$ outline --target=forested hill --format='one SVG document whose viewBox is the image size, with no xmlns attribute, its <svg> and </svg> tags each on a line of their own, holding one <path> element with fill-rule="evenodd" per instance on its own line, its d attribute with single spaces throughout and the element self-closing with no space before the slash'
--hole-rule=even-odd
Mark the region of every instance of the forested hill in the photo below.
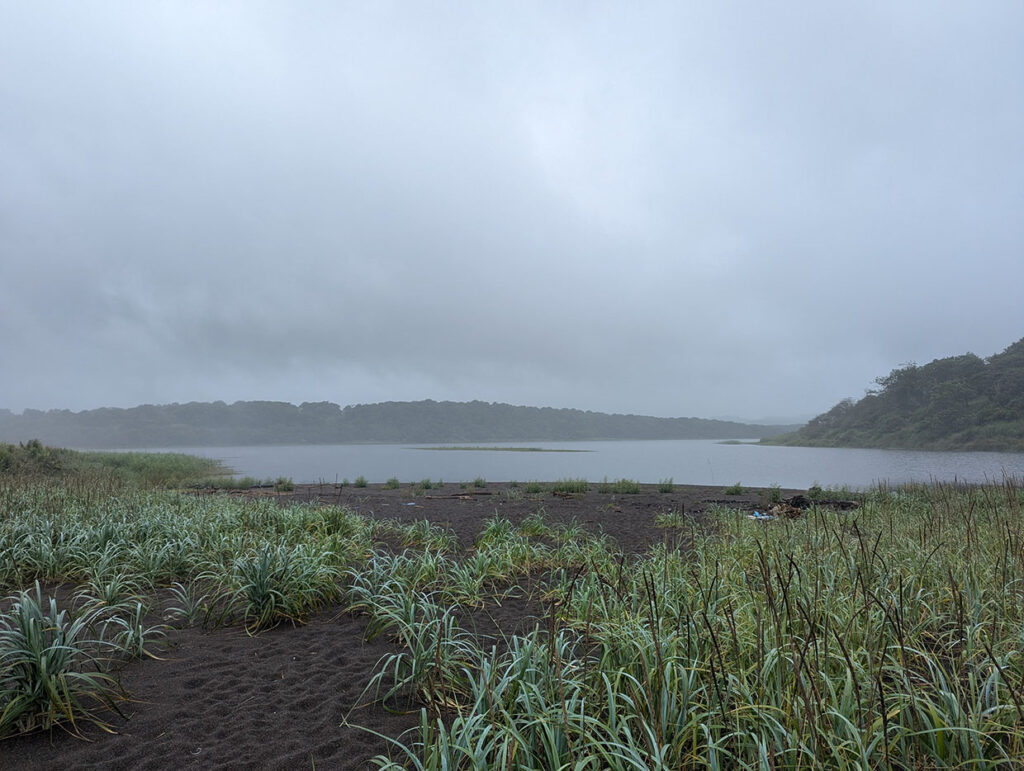
<svg viewBox="0 0 1024 771">
<path fill-rule="evenodd" d="M 772 444 L 942 450 L 979 450 L 1024 451 L 1024 343 L 1024 338 L 986 360 L 969 354 L 936 360 L 924 366 L 908 365 L 876 380 L 879 388 L 858 401 L 844 400 L 794 433 L 766 441 Z"/>
<path fill-rule="evenodd" d="M 295 404 L 267 401 L 196 403 L 98 409 L 79 412 L 26 410 L 20 415 L 0 409 L 0 442 L 22 442 L 36 438 L 49 445 L 82 448 L 143 448 L 274 444 L 382 442 L 420 443 L 439 442 L 554 441 L 616 439 L 762 438 L 781 434 L 794 426 L 766 426 L 693 418 L 660 418 L 632 415 L 615 415 L 570 409 L 537 408 L 485 402 L 439 402 L 429 400 L 340 407 L 329 402 Z"/>
</svg>

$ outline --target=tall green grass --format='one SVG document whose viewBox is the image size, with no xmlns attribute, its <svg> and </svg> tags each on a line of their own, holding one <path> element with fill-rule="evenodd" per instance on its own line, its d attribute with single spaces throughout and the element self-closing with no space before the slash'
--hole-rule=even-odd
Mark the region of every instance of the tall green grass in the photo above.
<svg viewBox="0 0 1024 771">
<path fill-rule="evenodd" d="M 103 721 L 97 714 L 97 707 L 117 708 L 116 701 L 120 694 L 115 679 L 108 674 L 102 657 L 110 645 L 96 635 L 99 610 L 93 609 L 72 618 L 67 610 L 59 610 L 55 599 L 44 596 L 37 583 L 34 592 L 27 591 L 13 596 L 11 610 L 0 614 L 0 737 L 43 729 L 65 722 L 75 730 L 77 721 L 84 720 L 102 725 Z"/>
<path fill-rule="evenodd" d="M 445 710 L 424 710 L 419 728 L 375 762 L 382 768 L 750 768 L 1018 768 L 1024 753 L 1024 535 L 1019 486 L 1011 480 L 1002 486 L 965 488 L 946 485 L 875 490 L 856 512 L 813 509 L 803 519 L 763 524 L 721 509 L 705 528 L 691 522 L 694 550 L 688 554 L 657 547 L 630 564 L 594 540 L 559 558 L 568 567 L 549 574 L 549 618 L 532 632 L 496 646 L 469 643 L 455 630 L 433 632 L 428 645 L 441 669 L 418 679 L 416 661 L 425 661 L 420 642 L 379 670 L 375 683 L 390 682 L 392 693 L 414 682 L 423 702 Z M 420 596 L 414 618 L 444 618 L 443 590 Z"/>
<path fill-rule="evenodd" d="M 801 519 L 755 522 L 727 507 L 657 519 L 681 532 L 686 551 L 656 543 L 644 555 L 625 555 L 608 537 L 545 521 L 541 509 L 516 526 L 497 515 L 483 522 L 473 543 L 460 543 L 449 530 L 430 523 L 374 522 L 340 507 L 280 507 L 269 501 L 75 484 L 0 484 L 0 590 L 15 597 L 0 617 L 0 735 L 96 717 L 120 696 L 105 660 L 143 654 L 162 631 L 146 625 L 157 592 L 167 590 L 167 623 L 242 623 L 252 632 L 281 623 L 298 623 L 339 598 L 367 618 L 367 634 L 387 636 L 399 646 L 368 676 L 367 695 L 422 712 L 419 726 L 374 762 L 384 768 L 688 768 L 807 769 L 1017 768 L 1024 751 L 1024 495 L 1015 479 L 1001 485 L 884 487 L 865 493 L 859 509 L 810 508 Z M 539 612 L 532 631 L 493 638 L 476 633 L 465 619 L 529 592 Z M 77 585 L 73 609 L 60 609 L 42 591 L 20 593 L 35 582 Z M 399 547 L 397 553 L 378 546 L 380 537 Z"/>
<path fill-rule="evenodd" d="M 51 478 L 77 481 L 84 484 L 95 484 L 118 482 L 151 488 L 174 488 L 209 480 L 219 480 L 230 476 L 231 472 L 217 460 L 175 453 L 109 452 L 79 451 L 45 446 L 36 439 L 22 445 L 0 444 L 0 479 L 15 480 Z"/>
<path fill-rule="evenodd" d="M 120 486 L 99 490 L 87 484 L 0 483 L 0 592 L 11 597 L 0 605 L 0 737 L 61 724 L 75 725 L 80 718 L 102 723 L 101 711 L 115 706 L 120 694 L 112 672 L 113 661 L 147 655 L 164 634 L 164 626 L 152 619 L 160 610 L 158 595 L 169 596 L 166 622 L 217 624 L 240 622 L 252 632 L 284 622 L 299 623 L 341 595 L 340 581 L 345 568 L 370 556 L 374 536 L 372 523 L 340 507 L 278 507 L 268 500 L 244 501 L 225 496 L 201 496 Z M 38 587 L 57 584 L 75 587 L 70 605 L 60 606 Z M 35 584 L 34 593 L 20 591 Z"/>
</svg>

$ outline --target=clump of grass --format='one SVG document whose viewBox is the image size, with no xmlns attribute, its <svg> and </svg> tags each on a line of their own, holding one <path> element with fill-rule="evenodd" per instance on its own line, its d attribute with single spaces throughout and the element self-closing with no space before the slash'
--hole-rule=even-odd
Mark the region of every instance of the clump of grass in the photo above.
<svg viewBox="0 0 1024 771">
<path fill-rule="evenodd" d="M 293 549 L 282 545 L 275 547 L 267 546 L 257 553 L 240 557 L 235 560 L 230 578 L 237 586 L 231 599 L 242 604 L 245 621 L 251 631 L 269 628 L 287 620 L 297 624 L 339 594 L 337 579 L 341 576 L 337 566 L 333 565 L 328 553 L 297 547 Z"/>
<path fill-rule="evenodd" d="M 782 502 L 782 491 L 781 486 L 777 484 L 774 484 L 769 486 L 764 495 L 764 500 L 766 505 L 774 505 Z"/>
<path fill-rule="evenodd" d="M 485 479 L 482 477 L 476 477 L 473 481 L 473 487 L 480 489 L 485 488 L 487 484 Z"/>
<path fill-rule="evenodd" d="M 666 479 L 660 480 L 657 487 L 658 492 L 664 494 L 673 493 L 675 490 L 673 479 L 674 478 L 670 477 Z"/>
<path fill-rule="evenodd" d="M 429 478 L 424 478 L 419 484 L 420 490 L 428 490 L 432 489 L 434 485 Z"/>
<path fill-rule="evenodd" d="M 523 535 L 535 537 L 548 536 L 554 536 L 554 531 L 551 527 L 545 520 L 545 510 L 542 508 L 523 519 L 518 528 L 518 532 Z"/>
<path fill-rule="evenodd" d="M 681 528 L 689 524 L 689 520 L 682 509 L 672 510 L 673 511 L 659 513 L 655 515 L 654 522 L 657 527 L 668 528 Z"/>
<path fill-rule="evenodd" d="M 609 482 L 606 477 L 598 486 L 598 493 L 631 494 L 639 494 L 641 490 L 640 484 L 637 481 L 624 478 Z"/>
<path fill-rule="evenodd" d="M 736 496 L 745 494 L 746 490 L 745 489 L 740 482 L 738 482 L 724 489 L 724 495 Z"/>
<path fill-rule="evenodd" d="M 384 484 L 384 488 L 390 490 L 399 489 L 400 483 L 397 477 L 390 477 Z"/>
<path fill-rule="evenodd" d="M 398 534 L 404 546 L 414 546 L 430 550 L 436 553 L 446 553 L 455 547 L 458 541 L 457 536 L 449 529 L 435 524 L 423 518 L 406 525 L 398 525 Z"/>
<path fill-rule="evenodd" d="M 210 595 L 204 592 L 203 583 L 193 580 L 186 585 L 179 581 L 175 581 L 169 589 L 173 604 L 167 608 L 164 617 L 165 621 L 172 621 L 176 620 L 189 625 L 194 624 L 210 612 Z"/>
<path fill-rule="evenodd" d="M 589 490 L 589 483 L 584 478 L 567 478 L 558 480 L 552 484 L 551 488 L 552 492 L 567 494 L 586 494 Z"/>
<path fill-rule="evenodd" d="M 367 487 L 368 483 L 365 477 L 361 475 L 356 477 L 352 485 L 357 488 L 363 488 Z"/>
<path fill-rule="evenodd" d="M 289 477 L 278 477 L 274 482 L 274 490 L 278 492 L 288 492 L 293 491 L 295 486 L 293 480 Z"/>
<path fill-rule="evenodd" d="M 522 499 L 524 494 L 521 488 L 509 486 L 504 489 L 502 493 L 506 500 L 518 500 Z"/>
<path fill-rule="evenodd" d="M 10 598 L 13 604 L 8 612 L 0 614 L 0 737 L 47 729 L 59 724 L 67 724 L 76 732 L 78 720 L 104 725 L 95 708 L 104 706 L 115 710 L 122 693 L 114 678 L 107 673 L 98 652 L 109 645 L 91 635 L 90 629 L 98 622 L 99 610 L 87 611 L 74 618 L 65 610 L 59 610 L 55 598 L 45 598 L 37 581 L 34 592 L 23 592 Z"/>
<path fill-rule="evenodd" d="M 524 493 L 531 495 L 539 494 L 545 492 L 545 487 L 540 481 L 528 481 L 523 487 Z"/>
</svg>

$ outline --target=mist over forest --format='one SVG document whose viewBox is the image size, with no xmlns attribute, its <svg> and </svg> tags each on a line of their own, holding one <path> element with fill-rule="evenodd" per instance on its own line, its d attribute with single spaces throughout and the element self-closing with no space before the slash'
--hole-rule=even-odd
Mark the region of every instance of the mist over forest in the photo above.
<svg viewBox="0 0 1024 771">
<path fill-rule="evenodd" d="M 470 442 L 489 441 L 558 441 L 628 439 L 734 439 L 772 437 L 790 430 L 795 426 L 768 426 L 688 417 L 670 418 L 600 413 L 573 409 L 542 408 L 483 402 L 414 401 L 342 406 L 329 402 L 293 404 L 275 401 L 201 402 L 87 410 L 24 410 L 20 415 L 0 409 L 0 442 L 21 442 L 38 439 L 46 444 L 82 448 L 140 448 L 285 444 Z"/>
</svg>

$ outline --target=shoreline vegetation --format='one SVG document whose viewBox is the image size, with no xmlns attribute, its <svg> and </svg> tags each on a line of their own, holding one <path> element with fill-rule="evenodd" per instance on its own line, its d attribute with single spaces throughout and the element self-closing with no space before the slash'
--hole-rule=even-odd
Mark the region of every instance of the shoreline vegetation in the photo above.
<svg viewBox="0 0 1024 771">
<path fill-rule="evenodd" d="M 760 444 L 819 447 L 846 447 L 940 451 L 989 451 L 1024 452 L 1024 338 L 985 360 L 971 353 L 935 360 L 923 366 L 910 363 L 876 379 L 877 388 L 869 391 L 861 400 L 845 399 L 795 432 L 761 439 Z"/>
<path fill-rule="evenodd" d="M 116 757 L 139 766 L 172 767 L 199 748 L 205 764 L 269 762 L 282 766 L 400 769 L 483 768 L 807 768 L 1014 767 L 1024 755 L 1024 612 L 1019 593 L 1024 564 L 1024 488 L 1017 478 L 986 485 L 946 484 L 879 486 L 863 491 L 693 488 L 572 480 L 531 493 L 520 484 L 420 485 L 321 486 L 210 494 L 152 488 L 156 473 L 113 477 L 85 464 L 56 471 L 36 444 L 10 450 L 0 480 L 0 638 L 0 767 L 30 760 L 40 768 L 96 763 Z"/>
<path fill-rule="evenodd" d="M 45 446 L 37 438 L 21 444 L 0 443 L 0 479 L 64 479 L 82 483 L 118 482 L 150 488 L 165 489 L 207 484 L 230 484 L 234 471 L 218 460 L 179 453 L 159 453 L 84 451 Z"/>
</svg>

